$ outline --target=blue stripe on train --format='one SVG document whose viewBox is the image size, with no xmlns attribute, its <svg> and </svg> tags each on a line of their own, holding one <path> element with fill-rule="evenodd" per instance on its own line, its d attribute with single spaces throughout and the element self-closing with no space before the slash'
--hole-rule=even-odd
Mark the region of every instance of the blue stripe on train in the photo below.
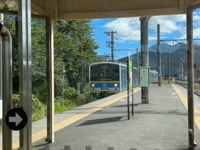
<svg viewBox="0 0 200 150">
<path fill-rule="evenodd" d="M 91 83 L 90 86 L 92 88 L 114 88 L 115 86 L 113 85 L 117 84 L 118 89 L 120 86 L 120 84 L 118 83 Z M 94 84 L 94 87 L 91 85 Z"/>
</svg>

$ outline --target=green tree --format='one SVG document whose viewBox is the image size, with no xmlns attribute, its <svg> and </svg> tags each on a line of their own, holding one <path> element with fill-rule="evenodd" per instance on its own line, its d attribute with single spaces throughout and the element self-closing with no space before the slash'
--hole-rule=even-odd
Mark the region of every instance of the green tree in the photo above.
<svg viewBox="0 0 200 150">
<path fill-rule="evenodd" d="M 55 63 L 55 91 L 56 97 L 62 95 L 63 83 L 66 83 L 67 86 L 76 88 L 77 82 L 82 82 L 82 84 L 88 81 L 88 70 L 89 64 L 97 59 L 97 56 L 95 51 L 98 47 L 94 40 L 92 30 L 92 26 L 90 20 L 70 20 L 66 21 L 57 21 L 54 25 L 54 35 L 55 55 L 54 59 Z M 46 39 L 45 20 L 33 18 L 32 21 L 32 81 L 33 93 L 41 100 L 39 101 L 45 102 L 47 97 L 47 83 L 46 74 L 47 70 L 46 65 Z M 18 93 L 19 89 L 19 63 L 19 54 L 17 30 L 15 19 L 15 16 L 9 15 L 5 15 L 5 24 L 9 29 L 11 33 L 13 40 L 13 83 L 14 81 L 13 87 L 14 93 Z M 62 71 L 65 70 L 65 72 Z"/>
<path fill-rule="evenodd" d="M 55 48 L 55 52 L 56 56 L 62 55 L 62 60 L 65 65 L 65 75 L 67 79 L 69 86 L 76 88 L 78 82 L 81 82 L 83 86 L 85 84 L 84 83 L 88 81 L 88 72 L 89 64 L 97 59 L 97 55 L 96 55 L 95 51 L 98 47 L 98 46 L 95 42 L 92 36 L 92 25 L 90 24 L 90 20 L 71 20 L 67 21 L 60 21 L 56 23 L 56 30 L 55 28 L 56 33 Z M 55 61 L 61 61 L 60 57 L 56 57 Z M 56 70 L 56 71 L 60 72 L 62 71 L 60 70 Z M 63 67 L 59 66 L 58 69 Z"/>
<path fill-rule="evenodd" d="M 41 19 L 32 18 L 32 31 L 31 36 L 32 34 L 32 88 L 33 92 L 42 102 L 46 102 L 47 98 L 47 66 L 46 68 L 47 63 L 46 50 L 46 38 L 45 21 Z"/>
</svg>

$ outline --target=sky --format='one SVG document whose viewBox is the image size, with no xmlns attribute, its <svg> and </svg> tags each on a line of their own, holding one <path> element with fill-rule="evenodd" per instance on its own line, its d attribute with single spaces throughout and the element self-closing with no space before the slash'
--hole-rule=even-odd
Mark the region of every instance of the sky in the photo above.
<svg viewBox="0 0 200 150">
<path fill-rule="evenodd" d="M 114 31 L 118 32 L 114 34 L 114 60 L 136 53 L 136 48 L 141 52 L 140 45 L 140 24 L 139 17 L 133 17 L 131 18 L 118 18 L 100 19 L 96 19 L 92 20 L 94 37 L 99 47 L 96 51 L 98 55 L 111 55 L 111 48 L 107 46 L 107 41 L 111 41 L 111 37 L 104 33 Z M 152 16 L 149 21 L 148 34 L 149 32 L 149 47 L 157 43 L 157 24 L 160 24 L 160 40 L 186 39 L 186 14 L 181 15 L 176 15 L 156 16 Z M 200 39 L 200 11 L 199 9 L 193 12 L 193 21 L 194 19 L 193 25 L 194 39 Z M 171 45 L 176 43 L 171 41 L 166 43 Z M 196 40 L 195 42 L 200 43 L 200 40 Z"/>
</svg>

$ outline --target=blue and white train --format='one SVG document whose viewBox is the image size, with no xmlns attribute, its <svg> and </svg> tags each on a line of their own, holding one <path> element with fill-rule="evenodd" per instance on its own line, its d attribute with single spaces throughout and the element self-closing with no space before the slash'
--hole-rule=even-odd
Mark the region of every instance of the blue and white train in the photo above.
<svg viewBox="0 0 200 150">
<path fill-rule="evenodd" d="M 114 62 L 98 62 L 90 64 L 89 69 L 89 75 L 90 93 L 93 95 L 99 94 L 101 96 L 99 97 L 104 97 L 110 94 L 118 93 L 126 90 L 127 88 L 127 67 L 125 64 Z M 139 86 L 139 69 L 134 67 L 133 68 L 133 74 L 132 72 L 133 78 L 133 83 L 134 87 Z M 156 71 L 150 71 L 150 82 L 157 82 L 157 77 L 158 79 L 157 73 Z"/>
</svg>

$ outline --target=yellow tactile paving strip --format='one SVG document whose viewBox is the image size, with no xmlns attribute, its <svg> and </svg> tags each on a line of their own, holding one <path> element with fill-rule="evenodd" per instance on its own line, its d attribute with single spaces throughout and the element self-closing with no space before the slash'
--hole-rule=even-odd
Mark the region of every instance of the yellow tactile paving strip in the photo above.
<svg viewBox="0 0 200 150">
<path fill-rule="evenodd" d="M 109 101 L 92 108 L 81 113 L 71 117 L 61 122 L 56 124 L 54 128 L 56 130 L 54 130 L 55 132 L 75 122 L 81 119 L 90 115 L 95 112 L 116 102 L 127 97 L 127 94 L 124 94 L 124 95 L 117 97 Z M 32 141 L 33 143 L 41 139 L 46 137 L 47 133 L 46 129 L 42 129 L 44 130 L 39 131 L 36 133 L 32 135 Z M 19 146 L 19 141 L 15 141 L 13 144 L 13 150 L 17 150 Z M 140 90 L 140 88 L 136 88 L 135 90 L 134 88 L 134 93 Z M 1 147 L 0 150 L 2 150 Z"/>
<path fill-rule="evenodd" d="M 177 85 L 172 85 L 177 94 L 186 108 L 187 110 L 188 108 L 187 96 L 180 91 L 176 86 Z M 194 105 L 194 119 L 196 124 L 198 128 L 199 130 L 200 128 L 200 110 L 198 110 Z"/>
</svg>

